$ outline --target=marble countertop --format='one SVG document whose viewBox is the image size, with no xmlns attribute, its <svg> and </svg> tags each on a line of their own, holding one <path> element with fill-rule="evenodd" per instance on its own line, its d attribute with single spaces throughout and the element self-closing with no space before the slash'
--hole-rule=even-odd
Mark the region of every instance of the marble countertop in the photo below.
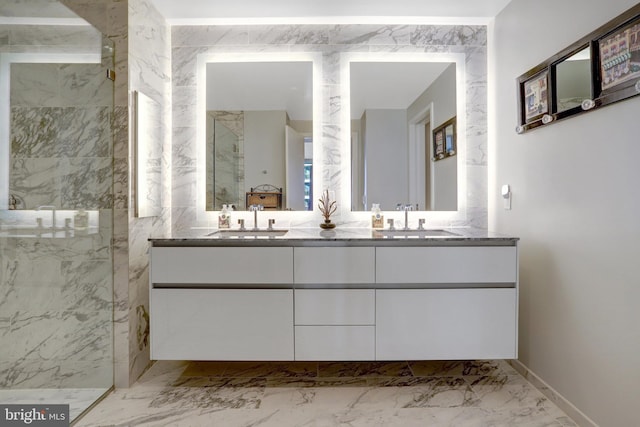
<svg viewBox="0 0 640 427">
<path fill-rule="evenodd" d="M 394 232 L 373 230 L 369 228 L 358 228 L 338 227 L 330 230 L 325 230 L 318 228 L 292 228 L 282 235 L 255 235 L 250 232 L 242 233 L 237 233 L 238 229 L 231 229 L 231 232 L 208 228 L 196 228 L 170 236 L 154 237 L 149 239 L 154 246 L 373 246 L 466 246 L 483 245 L 511 246 L 516 245 L 517 237 L 503 235 L 486 230 L 466 227 L 456 228 L 440 228 L 436 230 L 412 230 L 406 231 L 399 229 Z"/>
</svg>

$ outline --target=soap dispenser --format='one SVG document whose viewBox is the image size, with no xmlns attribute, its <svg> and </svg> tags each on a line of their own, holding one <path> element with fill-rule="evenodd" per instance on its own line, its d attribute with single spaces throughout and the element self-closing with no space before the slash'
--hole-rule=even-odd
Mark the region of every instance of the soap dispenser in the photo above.
<svg viewBox="0 0 640 427">
<path fill-rule="evenodd" d="M 371 224 L 372 228 L 377 229 L 383 229 L 384 227 L 384 218 L 381 212 L 379 204 L 373 203 L 372 206 L 372 215 Z"/>
<path fill-rule="evenodd" d="M 220 213 L 218 217 L 218 228 L 221 229 L 226 229 L 230 228 L 230 216 L 228 210 L 228 206 L 225 204 L 223 204 Z"/>
</svg>

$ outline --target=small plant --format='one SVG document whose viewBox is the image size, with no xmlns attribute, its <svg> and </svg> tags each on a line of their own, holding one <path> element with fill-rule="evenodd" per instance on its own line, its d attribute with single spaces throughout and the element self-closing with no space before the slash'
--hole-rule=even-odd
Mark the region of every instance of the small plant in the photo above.
<svg viewBox="0 0 640 427">
<path fill-rule="evenodd" d="M 331 215 L 335 212 L 337 208 L 336 201 L 331 201 L 329 194 L 329 190 L 325 190 L 322 195 L 322 196 L 319 200 L 318 207 L 324 218 L 326 223 L 330 222 Z"/>
</svg>

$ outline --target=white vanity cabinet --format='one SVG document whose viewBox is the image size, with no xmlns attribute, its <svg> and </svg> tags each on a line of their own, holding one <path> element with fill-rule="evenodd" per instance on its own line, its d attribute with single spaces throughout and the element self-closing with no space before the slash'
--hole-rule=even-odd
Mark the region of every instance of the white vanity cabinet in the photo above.
<svg viewBox="0 0 640 427">
<path fill-rule="evenodd" d="M 244 242 L 205 246 L 153 245 L 151 255 L 151 355 L 153 359 L 209 360 L 431 360 L 517 358 L 518 288 L 517 239 L 437 241 L 418 242 L 365 240 L 356 242 L 308 242 L 291 239 L 276 243 Z"/>
<path fill-rule="evenodd" d="M 294 352 L 293 335 L 293 248 L 281 247 L 270 248 L 262 247 L 152 247 L 151 254 L 150 324 L 151 340 L 151 357 L 155 360 L 292 360 Z"/>
</svg>

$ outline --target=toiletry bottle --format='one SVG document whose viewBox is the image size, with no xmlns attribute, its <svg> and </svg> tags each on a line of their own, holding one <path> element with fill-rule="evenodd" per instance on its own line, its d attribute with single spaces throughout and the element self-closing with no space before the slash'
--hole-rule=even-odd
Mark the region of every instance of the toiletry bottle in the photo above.
<svg viewBox="0 0 640 427">
<path fill-rule="evenodd" d="M 218 228 L 221 229 L 226 229 L 230 228 L 230 216 L 228 210 L 227 204 L 223 204 L 223 206 L 218 217 Z"/>
<path fill-rule="evenodd" d="M 384 228 L 384 218 L 382 214 L 380 209 L 380 205 L 376 203 L 372 204 L 372 221 L 371 219 L 372 228 L 376 229 L 380 229 Z"/>
<path fill-rule="evenodd" d="M 81 209 L 80 209 L 75 213 L 74 218 L 74 228 L 77 230 L 86 230 L 88 227 L 88 214 L 85 210 Z"/>
</svg>

